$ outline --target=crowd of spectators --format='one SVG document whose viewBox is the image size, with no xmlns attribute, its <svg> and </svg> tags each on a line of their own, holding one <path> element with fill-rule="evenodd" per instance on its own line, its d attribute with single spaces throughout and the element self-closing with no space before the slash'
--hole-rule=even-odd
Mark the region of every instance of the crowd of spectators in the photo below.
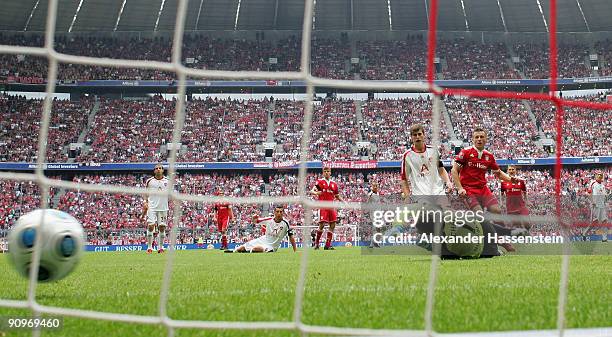
<svg viewBox="0 0 612 337">
<path fill-rule="evenodd" d="M 79 101 L 55 100 L 53 104 L 47 146 L 46 162 L 66 162 L 69 158 L 68 145 L 77 141 L 81 133 L 85 132 L 84 143 L 89 146 L 77 155 L 76 162 L 154 162 L 168 160 L 175 118 L 176 100 L 167 100 L 156 96 L 147 100 L 114 100 L 101 98 L 91 126 L 87 128 L 87 119 L 93 107 L 93 98 L 84 98 Z M 267 141 L 268 118 L 273 124 L 273 139 L 277 146 L 273 154 L 273 161 L 288 161 L 299 160 L 303 133 L 304 103 L 299 101 L 263 99 L 259 100 L 245 100 L 206 98 L 186 102 L 184 124 L 177 161 L 184 162 L 224 161 L 244 161 L 257 162 L 265 160 L 263 143 Z M 348 99 L 329 99 L 314 102 L 308 159 L 322 161 L 371 159 L 378 160 L 398 160 L 409 144 L 409 126 L 415 123 L 423 123 L 431 141 L 432 100 L 425 98 L 405 98 L 401 99 L 377 99 L 365 101 L 361 104 L 362 119 L 357 118 L 356 102 Z M 554 151 L 554 147 L 545 150 L 538 141 L 541 137 L 554 139 L 556 134 L 554 106 L 548 102 L 532 101 L 527 105 L 519 101 L 446 96 L 444 100 L 454 135 L 466 145 L 471 143 L 471 131 L 478 126 L 485 128 L 489 136 L 487 147 L 498 158 L 549 157 Z M 19 96 L 1 95 L 0 109 L 5 115 L 0 121 L 0 160 L 10 162 L 36 162 L 37 138 L 30 135 L 38 135 L 43 101 Z M 612 134 L 612 125 L 608 117 L 609 111 L 570 107 L 564 107 L 563 156 L 604 156 L 612 154 L 606 141 Z M 442 159 L 452 158 L 454 152 L 444 114 L 440 121 Z M 574 98 L 598 103 L 606 100 L 605 94 Z M 366 149 L 357 145 L 359 140 L 371 143 Z M 533 113 L 534 119 L 528 112 L 529 107 Z"/>
<path fill-rule="evenodd" d="M 39 185 L 31 181 L 0 180 L 0 189 L 2 192 L 0 195 L 0 230 L 5 230 L 11 227 L 16 220 L 22 215 L 35 209 L 40 208 L 41 197 Z"/>
<path fill-rule="evenodd" d="M 274 123 L 274 139 L 277 144 L 277 149 L 273 154 L 274 161 L 281 161 L 294 160 L 300 158 L 301 144 L 301 140 L 303 133 L 304 106 L 303 102 L 287 100 L 275 100 L 275 107 L 272 118 Z"/>
<path fill-rule="evenodd" d="M 487 130 L 488 140 L 487 148 L 493 153 L 496 158 L 507 158 L 544 157 L 549 156 L 534 142 L 538 135 L 535 124 L 531 119 L 526 108 L 520 101 L 455 97 L 449 96 L 444 100 L 453 126 L 455 135 L 465 143 L 470 144 L 472 132 L 475 127 L 481 127 Z"/>
<path fill-rule="evenodd" d="M 420 39 L 414 37 L 405 40 L 393 41 L 357 41 L 357 51 L 361 62 L 360 71 L 360 78 L 367 80 L 411 80 L 424 79 L 426 72 L 426 44 Z"/>
<path fill-rule="evenodd" d="M 199 100 L 195 99 L 186 105 L 185 112 L 184 126 L 181 138 L 181 143 L 186 147 L 186 151 L 179 153 L 179 161 L 192 162 L 217 161 L 223 148 L 222 143 L 222 133 L 227 106 L 231 106 L 231 102 L 225 100 L 215 99 L 211 99 Z"/>
<path fill-rule="evenodd" d="M 174 125 L 176 104 L 176 100 L 164 100 L 158 96 L 149 100 L 130 101 L 124 100 L 103 100 L 85 140 L 91 149 L 76 159 L 81 162 L 148 162 L 163 161 L 168 158 Z M 182 132 L 181 143 L 185 148 L 179 150 L 178 161 L 263 161 L 263 153 L 256 148 L 266 139 L 267 116 L 270 103 L 266 100 L 258 101 L 254 100 L 244 101 L 233 100 L 206 99 L 187 102 L 184 126 Z"/>
<path fill-rule="evenodd" d="M 27 162 L 33 162 L 37 160 L 38 141 L 43 105 L 43 101 L 38 99 L 29 99 L 23 96 L 0 95 L 0 112 L 2 116 L 0 120 L 0 161 Z M 93 104 L 91 100 L 83 99 L 79 101 L 72 101 L 54 100 L 52 104 L 51 115 L 47 140 L 47 152 L 45 160 L 49 162 L 65 162 L 68 158 L 66 146 L 77 141 L 83 126 L 86 121 Z"/>
<path fill-rule="evenodd" d="M 437 55 L 444 58 L 446 62 L 446 66 L 442 72 L 444 79 L 448 80 L 465 79 L 515 79 L 521 76 L 509 64 L 510 56 L 505 44 L 501 43 L 493 44 L 484 44 L 467 41 L 461 39 L 448 42 L 441 41 L 437 47 Z"/>
<path fill-rule="evenodd" d="M 524 74 L 526 78 L 541 79 L 550 78 L 549 48 L 547 44 L 540 44 L 532 43 L 530 44 L 518 44 L 514 46 L 517 55 L 520 59 L 519 63 L 514 65 Z M 584 45 L 578 45 L 562 44 L 558 46 L 558 78 L 592 77 L 592 74 L 588 62 L 589 48 Z"/>
<path fill-rule="evenodd" d="M 115 100 L 102 100 L 92 126 L 88 131 L 85 141 L 91 150 L 77 157 L 78 162 L 154 162 L 166 159 L 159 154 L 161 145 L 170 142 L 174 123 L 176 102 L 172 100 L 154 99 L 149 101 Z"/>
<path fill-rule="evenodd" d="M 68 190 L 59 197 L 56 208 L 67 212 L 76 217 L 83 225 L 91 242 L 105 244 L 109 239 L 116 243 L 140 243 L 144 235 L 144 226 L 141 220 L 143 197 L 127 193 L 87 192 L 79 190 Z M 222 189 L 228 197 L 293 196 L 298 195 L 298 176 L 294 173 L 277 172 L 271 175 L 228 173 L 181 173 L 175 176 L 175 191 L 195 195 L 214 195 Z M 398 172 L 387 170 L 373 171 L 334 171 L 332 178 L 339 184 L 340 193 L 344 200 L 351 202 L 366 202 L 371 182 L 378 183 L 383 202 L 402 202 Z M 561 172 L 561 189 L 562 203 L 569 219 L 577 223 L 588 222 L 590 185 L 596 172 L 603 172 L 608 189 L 612 189 L 612 168 L 603 169 L 564 168 Z M 207 240 L 217 240 L 219 236 L 214 216 L 213 205 L 196 202 L 171 200 L 169 219 L 170 227 L 175 223 L 173 214 L 175 203 L 180 202 L 179 238 L 181 243 L 193 243 L 201 237 Z M 40 191 L 36 183 L 0 180 L 0 186 L 5 193 L 0 196 L 0 231 L 5 234 L 20 215 L 40 207 Z M 520 169 L 517 176 L 527 182 L 527 205 L 533 215 L 552 215 L 555 211 L 555 183 L 553 170 L 548 169 Z M 262 229 L 251 221 L 254 214 L 268 215 L 274 205 L 241 204 L 233 206 L 236 221 L 230 225 L 229 235 L 235 241 L 240 242 L 260 234 Z M 149 174 L 129 174 L 78 175 L 72 178 L 73 182 L 82 183 L 142 187 Z M 339 225 L 357 225 L 361 237 L 366 237 L 371 230 L 369 211 L 343 209 L 339 211 Z M 306 215 L 301 204 L 288 204 L 285 215 L 293 226 L 307 225 L 306 217 L 310 217 L 310 226 L 317 225 L 317 209 Z M 340 239 L 352 240 L 354 236 L 353 227 L 343 226 L 336 231 Z M 488 173 L 489 186 L 495 195 L 500 196 L 500 182 Z M 308 174 L 306 178 L 306 191 L 310 190 L 320 176 L 318 172 Z M 57 191 L 53 188 L 50 197 L 51 201 Z M 559 229 L 554 226 L 549 226 L 548 231 Z M 542 230 L 542 226 L 537 226 L 534 233 Z M 504 200 L 500 197 L 500 206 L 504 207 Z"/>
<path fill-rule="evenodd" d="M 355 146 L 358 139 L 358 133 L 355 102 L 351 100 L 327 100 L 319 104 L 315 104 L 312 118 L 311 133 L 311 139 L 309 145 L 309 153 L 311 160 L 329 161 L 344 160 L 354 160 L 358 159 Z"/>
<path fill-rule="evenodd" d="M 105 238 L 108 233 L 136 233 L 144 229 L 144 223 L 141 217 L 144 198 L 139 195 L 101 192 L 91 192 L 76 190 L 70 190 L 61 196 L 57 208 L 73 215 L 80 220 L 86 230 L 94 238 Z M 177 192 L 196 195 L 214 195 L 223 190 L 226 196 L 254 197 L 262 195 L 265 190 L 262 176 L 257 174 L 234 175 L 212 174 L 186 174 L 177 175 L 175 179 L 175 188 Z M 181 213 L 179 227 L 195 233 L 206 233 L 212 235 L 217 231 L 215 219 L 213 215 L 213 204 L 206 204 L 188 201 L 180 201 Z M 115 185 L 143 188 L 146 180 L 151 175 L 119 174 L 110 175 L 80 175 L 73 178 L 73 182 L 81 183 Z M 230 232 L 235 234 L 252 228 L 252 215 L 261 212 L 261 207 L 257 204 L 234 206 L 236 228 L 231 228 Z M 175 223 L 173 213 L 175 200 L 171 200 L 168 221 L 170 226 Z M 11 198 L 7 203 L 14 203 Z"/>
<path fill-rule="evenodd" d="M 361 129 L 363 133 L 363 139 L 372 143 L 375 147 L 375 151 L 372 151 L 372 158 L 379 160 L 400 160 L 402 155 L 410 145 L 410 136 L 409 129 L 412 124 L 420 123 L 424 125 L 430 145 L 432 129 L 431 121 L 432 115 L 432 103 L 430 99 L 419 98 L 417 99 L 402 99 L 372 100 L 365 102 L 362 106 L 363 125 Z M 441 117 L 440 132 L 442 149 L 441 156 L 450 157 L 450 151 L 448 131 L 445 121 Z"/>
<path fill-rule="evenodd" d="M 255 100 L 241 101 L 243 102 L 233 101 L 229 104 L 226 104 L 226 109 L 221 132 L 221 143 L 222 149 L 217 161 L 262 161 L 264 157 L 263 149 L 257 151 L 257 145 L 261 145 L 266 139 L 267 123 L 267 118 L 270 107 L 270 102 L 266 99 L 259 101 Z M 198 134 L 198 130 L 192 130 L 194 134 Z"/>
<path fill-rule="evenodd" d="M 314 101 L 311 129 L 311 136 L 308 155 L 309 160 L 331 161 L 344 160 L 355 160 L 359 159 L 356 146 L 358 138 L 358 132 L 355 101 L 351 100 L 324 100 L 323 102 Z M 303 133 L 304 103 L 299 101 L 280 100 L 275 102 L 275 108 L 272 116 L 274 124 L 274 140 L 279 146 L 279 151 L 275 151 L 273 158 L 278 161 L 300 160 L 301 140 Z"/>
<path fill-rule="evenodd" d="M 611 110 L 599 110 L 574 107 L 564 106 L 563 111 L 564 120 L 563 127 L 563 145 L 562 154 L 565 156 L 607 156 L 612 154 L 608 139 L 612 136 L 612 122 L 610 118 Z M 556 107 L 549 102 L 537 101 L 532 101 L 530 104 L 538 125 L 548 138 L 556 139 Z M 574 98 L 584 101 L 597 102 L 605 101 L 605 96 L 595 95 L 590 96 L 578 97 Z"/>
<path fill-rule="evenodd" d="M 419 36 L 409 36 L 405 39 L 380 41 L 356 41 L 353 48 L 347 38 L 319 38 L 315 36 L 311 44 L 311 73 L 316 76 L 338 79 L 353 79 L 356 72 L 361 79 L 376 80 L 416 80 L 425 78 L 427 43 Z M 279 40 L 251 39 L 220 39 L 198 34 L 188 34 L 183 38 L 182 61 L 189 68 L 237 71 L 241 70 L 260 71 L 298 71 L 300 67 L 301 37 L 293 36 Z M 508 47 L 502 43 L 481 43 L 463 39 L 439 40 L 436 49 L 436 56 L 441 60 L 436 69 L 445 79 L 516 78 L 520 76 L 516 69 L 520 70 L 528 78 L 549 78 L 548 45 L 535 43 L 511 45 L 520 59 L 513 70 Z M 172 40 L 164 37 L 147 38 L 143 37 L 121 38 L 108 37 L 58 36 L 55 40 L 55 49 L 59 52 L 82 56 L 170 62 L 172 53 Z M 174 73 L 150 69 L 108 67 L 61 63 L 58 69 L 58 80 L 171 80 L 177 78 Z M 0 76 L 46 78 L 48 67 L 47 58 L 24 55 L 0 55 Z M 588 63 L 589 48 L 585 45 L 561 44 L 559 48 L 559 77 L 588 77 L 592 75 Z M 0 43 L 25 46 L 42 46 L 44 40 L 39 36 L 17 36 L 1 35 Z M 604 60 L 600 75 L 610 74 L 610 60 L 612 58 L 609 47 L 602 41 L 595 48 Z M 351 62 L 352 57 L 360 59 L 358 65 Z"/>
<path fill-rule="evenodd" d="M 6 230 L 10 228 L 18 218 L 24 214 L 41 207 L 41 191 L 39 185 L 33 181 L 18 181 L 1 179 L 0 182 L 0 208 L 0 236 L 6 234 Z M 58 192 L 56 187 L 50 187 L 47 201 L 49 204 Z M 53 176 L 47 176 L 51 179 L 59 179 L 59 177 Z"/>
<path fill-rule="evenodd" d="M 597 42 L 595 45 L 595 49 L 600 59 L 599 62 L 600 66 L 598 72 L 600 76 L 608 76 L 612 75 L 612 42 L 607 39 L 602 42 Z"/>
<path fill-rule="evenodd" d="M 312 44 L 311 67 L 311 71 L 313 76 L 336 79 L 352 79 L 350 62 L 351 56 L 351 52 L 349 44 L 340 40 L 340 41 L 329 39 L 322 39 L 313 39 Z"/>
</svg>

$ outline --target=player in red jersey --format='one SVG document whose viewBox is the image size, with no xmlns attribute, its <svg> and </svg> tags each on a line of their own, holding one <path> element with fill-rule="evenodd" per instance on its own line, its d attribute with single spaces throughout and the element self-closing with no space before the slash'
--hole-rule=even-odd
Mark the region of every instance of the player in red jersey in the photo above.
<svg viewBox="0 0 612 337">
<path fill-rule="evenodd" d="M 520 180 L 515 183 L 502 181 L 501 188 L 501 192 L 502 196 L 505 196 L 506 202 L 506 210 L 508 215 L 518 215 L 529 216 L 529 211 L 526 206 L 525 201 L 527 193 L 526 185 L 524 180 Z M 507 169 L 507 174 L 511 177 L 516 177 L 517 169 L 514 165 L 509 165 Z M 518 221 L 516 224 L 523 225 L 527 225 L 527 223 Z"/>
<path fill-rule="evenodd" d="M 473 130 L 472 139 L 473 143 L 472 147 L 464 148 L 455 158 L 451 172 L 455 186 L 456 186 L 459 196 L 466 197 L 466 204 L 474 211 L 483 211 L 484 208 L 493 213 L 502 214 L 497 200 L 488 187 L 485 174 L 489 169 L 499 179 L 506 182 L 517 183 L 518 179 L 510 176 L 502 171 L 497 164 L 493 154 L 485 149 L 487 138 L 487 134 L 485 130 L 478 127 Z M 497 225 L 492 225 L 495 231 L 501 235 L 515 235 L 520 232 Z M 514 247 L 508 243 L 501 245 L 508 251 L 515 251 Z M 523 234 L 524 230 L 519 233 Z"/>
<path fill-rule="evenodd" d="M 228 249 L 227 229 L 230 221 L 234 222 L 234 215 L 230 203 L 218 203 L 214 205 L 214 210 L 216 214 L 216 218 L 218 230 L 222 235 L 221 242 L 221 250 L 225 250 Z M 224 191 L 220 190 L 218 193 L 219 196 L 224 196 Z"/>
<path fill-rule="evenodd" d="M 455 158 L 451 172 L 453 177 L 454 182 L 460 196 L 467 196 L 467 202 L 469 207 L 474 210 L 482 210 L 485 208 L 494 213 L 501 213 L 497 200 L 488 187 L 485 175 L 489 169 L 501 180 L 507 182 L 518 182 L 518 179 L 511 177 L 500 170 L 492 153 L 484 149 L 487 139 L 487 134 L 485 130 L 481 128 L 476 128 L 473 132 L 473 146 L 463 149 Z"/>
<path fill-rule="evenodd" d="M 339 194 L 339 189 L 337 183 L 331 179 L 331 168 L 324 166 L 323 169 L 323 179 L 318 179 L 310 192 L 313 196 L 317 196 L 319 201 L 333 201 L 335 200 L 344 201 Z M 337 220 L 337 211 L 334 209 L 321 208 L 319 215 L 319 226 L 315 240 L 315 249 L 319 249 L 319 244 L 325 224 L 329 224 L 326 243 L 324 249 L 327 250 L 335 250 L 331 244 L 333 239 L 333 233 Z"/>
</svg>

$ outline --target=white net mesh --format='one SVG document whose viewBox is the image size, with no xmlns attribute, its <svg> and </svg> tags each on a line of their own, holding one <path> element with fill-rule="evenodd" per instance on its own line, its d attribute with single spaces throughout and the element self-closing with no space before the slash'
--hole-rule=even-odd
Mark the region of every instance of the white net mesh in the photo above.
<svg viewBox="0 0 612 337">
<path fill-rule="evenodd" d="M 49 0 L 44 48 L 0 45 L 0 53 L 17 54 L 46 57 L 49 61 L 46 91 L 38 143 L 37 167 L 34 174 L 0 172 L 0 179 L 19 181 L 36 181 L 41 191 L 41 208 L 48 208 L 49 187 L 56 187 L 91 192 L 102 192 L 140 195 L 165 194 L 174 200 L 209 203 L 226 201 L 235 204 L 256 204 L 281 203 L 302 204 L 307 215 L 314 208 L 331 205 L 311 200 L 307 195 L 307 176 L 306 165 L 310 140 L 313 110 L 312 98 L 316 86 L 359 90 L 372 89 L 394 91 L 415 91 L 439 93 L 441 88 L 423 83 L 411 83 L 335 80 L 313 77 L 310 73 L 310 58 L 313 0 L 306 0 L 303 24 L 300 72 L 275 72 L 200 70 L 184 67 L 181 62 L 181 51 L 188 0 L 179 0 L 173 41 L 171 62 L 144 61 L 111 59 L 77 56 L 59 53 L 54 50 L 54 38 L 58 0 Z M 57 79 L 58 63 L 65 63 L 141 69 L 153 69 L 176 73 L 178 86 L 175 120 L 171 143 L 180 143 L 185 115 L 185 77 L 216 79 L 304 80 L 307 86 L 300 157 L 298 195 L 287 197 L 270 197 L 228 198 L 183 194 L 174 191 L 177 154 L 177 148 L 173 147 L 170 152 L 168 173 L 170 180 L 166 191 L 152 192 L 146 189 L 122 186 L 86 184 L 48 179 L 44 174 L 44 165 L 53 96 Z M 445 334 L 436 333 L 433 328 L 434 296 L 438 274 L 439 256 L 432 254 L 427 290 L 425 320 L 425 330 L 394 330 L 307 325 L 303 323 L 302 314 L 309 257 L 309 249 L 303 250 L 296 288 L 292 322 L 200 321 L 176 320 L 169 317 L 167 313 L 169 290 L 175 257 L 176 225 L 172 231 L 159 304 L 159 315 L 149 316 L 102 312 L 41 305 L 36 298 L 37 277 L 40 255 L 40 242 L 36 242 L 31 268 L 27 301 L 0 299 L 0 306 L 13 308 L 30 309 L 34 316 L 44 314 L 59 315 L 101 320 L 166 326 L 169 336 L 173 336 L 176 328 L 245 330 L 291 330 L 300 332 L 304 335 L 311 334 L 375 336 L 431 336 L 435 335 L 472 336 L 607 336 L 612 334 L 609 328 L 591 329 L 565 329 L 565 321 L 569 268 L 569 255 L 563 255 L 558 306 L 557 330 L 517 331 L 487 333 Z M 440 143 L 440 97 L 437 93 L 434 97 L 432 121 L 432 144 L 435 149 Z M 358 209 L 362 206 L 357 203 L 334 203 L 333 206 L 348 209 Z M 174 208 L 174 222 L 178 224 L 181 214 L 180 202 L 176 202 Z M 308 231 L 303 231 L 303 242 L 309 242 Z M 304 226 L 312 225 L 312 218 L 306 216 Z M 33 330 L 33 336 L 40 335 L 40 330 Z M 541 220 L 550 221 L 549 217 Z"/>
</svg>

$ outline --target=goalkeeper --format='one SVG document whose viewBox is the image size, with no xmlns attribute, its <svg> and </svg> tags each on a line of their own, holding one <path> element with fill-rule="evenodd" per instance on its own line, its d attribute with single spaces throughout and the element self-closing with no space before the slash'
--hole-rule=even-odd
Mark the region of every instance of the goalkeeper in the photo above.
<svg viewBox="0 0 612 337">
<path fill-rule="evenodd" d="M 470 258 L 488 258 L 501 255 L 497 243 L 487 241 L 488 235 L 496 235 L 496 230 L 492 223 L 487 220 L 481 221 L 473 220 L 469 221 L 465 218 L 458 216 L 463 213 L 453 211 L 448 208 L 429 203 L 418 203 L 407 206 L 407 210 L 420 215 L 414 223 L 418 232 L 418 245 L 430 251 L 434 250 L 431 242 L 420 242 L 422 234 L 432 235 L 435 237 L 441 237 L 446 238 L 447 242 L 442 243 L 440 249 L 440 256 L 445 259 Z M 481 238 L 478 240 L 464 242 L 460 241 L 468 236 Z"/>
</svg>

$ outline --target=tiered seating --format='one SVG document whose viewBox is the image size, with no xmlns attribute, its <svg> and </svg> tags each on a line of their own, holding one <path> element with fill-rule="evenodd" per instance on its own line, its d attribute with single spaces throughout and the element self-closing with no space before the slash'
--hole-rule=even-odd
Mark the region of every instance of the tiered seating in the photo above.
<svg viewBox="0 0 612 337">
<path fill-rule="evenodd" d="M 3 116 L 0 120 L 0 161 L 21 162 L 19 161 L 35 162 L 37 158 L 38 138 L 42 114 L 43 100 L 27 99 L 22 96 L 16 96 L 0 95 L 0 111 Z M 89 99 L 74 102 L 68 101 L 54 100 L 52 107 L 50 125 L 47 140 L 47 154 L 45 160 L 49 162 L 64 162 L 69 158 L 63 149 L 72 142 L 76 142 L 86 122 L 92 103 Z"/>
<path fill-rule="evenodd" d="M 563 142 L 563 156 L 604 156 L 612 154 L 608 140 L 612 134 L 612 123 L 610 119 L 610 110 L 595 110 L 571 107 L 564 107 Z M 548 134 L 551 138 L 556 139 L 556 129 L 555 108 L 548 102 L 535 101 L 530 103 L 536 118 L 546 134 Z M 588 96 L 586 97 L 578 97 L 575 99 L 586 100 L 596 102 L 601 100 L 601 96 Z"/>
<path fill-rule="evenodd" d="M 445 101 L 457 137 L 467 143 L 471 143 L 472 130 L 476 127 L 483 127 L 488 132 L 488 143 L 486 148 L 494 154 L 496 158 L 517 158 L 546 156 L 542 149 L 535 144 L 534 140 L 537 135 L 537 131 L 535 125 L 531 120 L 526 109 L 521 102 L 506 100 L 488 100 L 468 98 L 458 98 L 448 97 Z"/>
</svg>

